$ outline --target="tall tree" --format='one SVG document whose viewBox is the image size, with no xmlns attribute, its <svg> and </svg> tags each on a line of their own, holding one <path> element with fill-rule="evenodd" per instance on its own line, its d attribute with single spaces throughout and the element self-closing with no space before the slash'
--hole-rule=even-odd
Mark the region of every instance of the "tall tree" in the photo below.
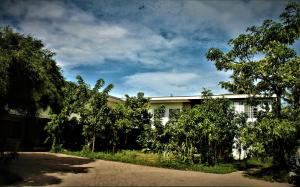
<svg viewBox="0 0 300 187">
<path fill-rule="evenodd" d="M 41 41 L 30 36 L 28 36 L 15 32 L 9 27 L 0 28 L 0 106 L 0 110 L 3 112 L 8 109 L 14 109 L 24 113 L 29 116 L 35 117 L 37 109 L 51 106 L 54 112 L 58 112 L 61 108 L 62 94 L 62 87 L 64 84 L 64 80 L 59 67 L 53 59 L 54 53 L 46 49 Z"/>
<path fill-rule="evenodd" d="M 64 86 L 62 90 L 63 90 L 63 98 L 62 107 L 60 113 L 51 115 L 51 121 L 45 127 L 46 132 L 48 133 L 48 137 L 45 141 L 52 141 L 52 150 L 55 151 L 59 151 L 59 147 L 60 149 L 62 145 L 63 146 L 64 141 L 66 138 L 65 130 L 71 130 L 66 128 L 73 122 L 78 122 L 78 119 L 74 115 L 74 114 L 79 113 L 80 101 L 82 101 L 77 98 L 82 95 L 79 94 L 85 95 L 84 94 L 84 92 L 79 87 L 76 83 L 66 81 Z M 76 128 L 82 128 L 82 126 L 77 124 Z M 80 137 L 76 137 L 77 141 L 82 139 Z M 71 116 L 75 118 L 74 119 L 70 118 Z M 81 137 L 82 136 L 82 132 L 80 132 Z M 74 145 L 74 142 L 71 143 Z"/>
<path fill-rule="evenodd" d="M 229 43 L 231 50 L 227 52 L 222 52 L 220 49 L 214 48 L 209 49 L 207 56 L 208 59 L 215 62 L 217 69 L 226 71 L 231 70 L 233 71 L 230 82 L 221 82 L 221 86 L 235 93 L 259 94 L 263 93 L 269 95 L 275 94 L 277 99 L 273 110 L 278 118 L 281 114 L 281 99 L 286 96 L 286 94 L 289 88 L 293 94 L 300 88 L 293 83 L 294 79 L 292 73 L 288 70 L 291 64 L 296 61 L 297 57 L 295 50 L 290 47 L 300 36 L 300 11 L 299 4 L 295 3 L 289 3 L 286 7 L 284 12 L 280 16 L 280 21 L 265 20 L 261 26 L 253 26 L 248 28 L 246 33 L 240 35 L 236 38 L 230 40 Z M 298 96 L 293 98 L 297 100 L 296 103 L 300 102 Z M 296 64 L 300 61 L 298 60 Z"/>
<path fill-rule="evenodd" d="M 95 148 L 96 137 L 102 134 L 110 123 L 110 117 L 111 109 L 108 107 L 107 102 L 108 95 L 114 86 L 111 84 L 103 88 L 105 83 L 103 79 L 99 79 L 96 83 L 93 89 L 89 90 L 88 86 L 83 80 L 80 76 L 77 76 L 78 84 L 78 105 L 76 106 L 78 109 L 80 117 L 80 121 L 82 122 L 84 126 L 83 133 L 86 138 L 86 142 L 88 147 L 94 152 Z"/>
</svg>

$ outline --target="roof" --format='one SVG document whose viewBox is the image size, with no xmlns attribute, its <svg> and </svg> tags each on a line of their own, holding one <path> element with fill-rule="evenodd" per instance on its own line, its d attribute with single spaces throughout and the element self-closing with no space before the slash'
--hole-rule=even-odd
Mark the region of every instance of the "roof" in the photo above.
<svg viewBox="0 0 300 187">
<path fill-rule="evenodd" d="M 169 101 L 184 102 L 188 102 L 191 100 L 201 100 L 205 99 L 205 98 L 199 95 L 195 95 L 197 96 L 171 96 L 153 97 L 148 97 L 150 98 L 150 102 L 153 101 Z M 222 94 L 218 95 L 214 95 L 210 97 L 215 98 L 213 99 L 218 98 L 237 99 L 244 99 L 252 97 L 259 98 L 276 98 L 276 95 L 269 96 L 263 95 L 242 94 L 241 94 Z M 120 102 L 125 101 L 125 98 L 120 98 L 113 96 L 109 95 L 108 100 L 115 101 L 115 102 L 122 101 Z"/>
<path fill-rule="evenodd" d="M 124 99 L 113 96 L 109 95 L 108 100 L 108 101 L 115 102 L 123 102 L 124 100 Z"/>
<path fill-rule="evenodd" d="M 162 101 L 175 102 L 188 102 L 191 100 L 201 100 L 206 99 L 201 96 L 169 96 L 165 97 L 152 97 L 150 98 L 150 102 L 158 102 Z M 223 94 L 219 95 L 214 95 L 210 97 L 215 98 L 219 98 L 236 99 L 244 99 L 252 97 L 259 98 L 275 98 L 275 95 L 272 95 L 271 97 L 263 95 L 257 95 L 241 94 Z"/>
</svg>

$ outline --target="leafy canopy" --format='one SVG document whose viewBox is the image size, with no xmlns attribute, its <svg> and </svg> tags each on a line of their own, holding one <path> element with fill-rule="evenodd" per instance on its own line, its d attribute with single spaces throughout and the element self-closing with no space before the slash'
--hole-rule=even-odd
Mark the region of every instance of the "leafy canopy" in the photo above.
<svg viewBox="0 0 300 187">
<path fill-rule="evenodd" d="M 300 33 L 300 8 L 298 3 L 291 3 L 286 6 L 285 10 L 280 16 L 280 21 L 269 20 L 265 20 L 261 26 L 253 26 L 248 28 L 246 34 L 241 34 L 236 38 L 229 40 L 228 44 L 231 48 L 229 52 L 224 52 L 216 48 L 209 49 L 207 56 L 208 59 L 215 62 L 217 69 L 226 71 L 230 70 L 234 71 L 231 77 L 232 80 L 228 82 L 221 82 L 221 86 L 232 92 L 237 93 L 259 94 L 264 93 L 270 96 L 270 95 L 275 94 L 277 98 L 276 104 L 274 110 L 278 117 L 281 111 L 281 99 L 288 92 L 295 92 L 295 89 L 299 91 L 299 82 L 296 86 L 294 83 L 299 81 L 299 60 L 294 49 L 290 47 L 295 41 L 299 39 Z M 296 101 L 293 102 L 299 103 L 299 94 L 297 94 Z M 291 67 L 295 67 L 297 72 L 291 71 Z"/>
<path fill-rule="evenodd" d="M 45 108 L 50 105 L 54 112 L 58 112 L 61 108 L 62 96 L 62 90 L 61 89 L 64 84 L 64 79 L 59 68 L 53 59 L 54 53 L 46 49 L 41 41 L 32 37 L 32 36 L 20 34 L 8 27 L 0 28 L 0 106 L 0 110 L 3 112 L 6 108 L 18 110 L 29 115 L 35 115 L 38 108 Z"/>
</svg>

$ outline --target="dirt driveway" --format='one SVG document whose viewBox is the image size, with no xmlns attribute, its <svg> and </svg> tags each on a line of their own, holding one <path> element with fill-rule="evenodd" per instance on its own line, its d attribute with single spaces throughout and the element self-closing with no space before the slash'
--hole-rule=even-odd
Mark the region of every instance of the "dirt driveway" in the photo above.
<svg viewBox="0 0 300 187">
<path fill-rule="evenodd" d="M 49 185 L 72 186 L 290 186 L 289 184 L 281 183 L 272 183 L 264 181 L 251 179 L 244 177 L 241 171 L 228 174 L 211 174 L 199 172 L 173 170 L 122 163 L 109 161 L 97 160 L 93 160 L 79 157 L 63 155 L 64 154 L 42 153 L 21 153 L 20 158 L 11 165 L 11 170 L 23 177 L 24 181 L 17 185 Z"/>
</svg>

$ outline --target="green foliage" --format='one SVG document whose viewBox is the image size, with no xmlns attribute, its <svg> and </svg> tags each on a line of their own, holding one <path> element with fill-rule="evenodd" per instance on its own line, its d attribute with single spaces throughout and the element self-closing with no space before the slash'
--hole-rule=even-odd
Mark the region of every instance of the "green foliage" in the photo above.
<svg viewBox="0 0 300 187">
<path fill-rule="evenodd" d="M 63 107 L 60 113 L 52 115 L 52 119 L 45 128 L 49 135 L 48 139 L 52 139 L 52 149 L 56 148 L 62 145 L 65 146 L 70 146 L 70 143 L 67 141 L 74 141 L 71 143 L 77 144 L 77 148 L 80 144 L 81 134 L 85 137 L 85 142 L 87 146 L 94 152 L 95 146 L 96 138 L 101 139 L 106 132 L 111 132 L 107 129 L 113 130 L 111 119 L 112 111 L 107 105 L 108 94 L 114 85 L 110 84 L 101 91 L 100 90 L 104 84 L 104 80 L 100 79 L 97 81 L 93 89 L 90 89 L 89 85 L 85 83 L 83 79 L 79 76 L 77 76 L 77 83 L 67 82 L 63 90 L 64 99 L 63 103 Z M 70 133 L 75 133 L 72 135 L 77 135 L 77 140 L 72 140 L 67 134 Z M 114 144 L 114 137 L 111 138 L 110 144 Z M 67 129 L 70 132 L 66 132 Z"/>
<path fill-rule="evenodd" d="M 144 95 L 144 93 L 140 92 L 136 95 L 138 96 L 130 97 L 127 95 L 124 96 L 126 97 L 125 106 L 128 108 L 130 115 L 131 120 L 134 127 L 135 128 L 143 130 L 144 126 L 150 124 L 150 120 L 151 116 L 148 111 L 149 107 L 150 107 L 149 102 L 149 98 L 145 98 Z"/>
<path fill-rule="evenodd" d="M 79 120 L 75 117 L 79 117 L 78 114 L 72 117 L 71 116 L 79 111 L 79 106 L 76 93 L 77 89 L 77 84 L 70 82 L 66 82 L 62 90 L 63 99 L 62 106 L 60 113 L 51 115 L 51 121 L 45 127 L 45 129 L 48 134 L 48 136 L 45 142 L 52 141 L 52 151 L 55 151 L 59 147 L 63 146 L 67 148 L 70 141 L 74 145 L 78 144 L 82 138 L 81 139 L 82 129 L 82 125 L 78 122 Z M 73 134 L 71 135 L 74 136 L 74 139 L 70 138 L 69 134 Z M 69 147 L 70 148 L 73 146 Z"/>
<path fill-rule="evenodd" d="M 63 114 L 57 114 L 59 115 L 53 114 L 51 118 L 51 121 L 45 127 L 46 132 L 49 134 L 48 138 L 46 139 L 46 143 L 49 139 L 50 140 L 52 141 L 52 145 L 51 149 L 55 152 L 57 152 L 56 149 L 56 147 L 61 145 L 61 140 L 64 135 L 62 133 L 63 130 L 61 129 L 63 128 L 65 123 L 68 119 L 68 116 L 67 116 Z"/>
<path fill-rule="evenodd" d="M 39 109 L 46 109 L 50 106 L 52 112 L 57 113 L 61 110 L 62 104 L 62 88 L 65 82 L 60 70 L 53 58 L 54 53 L 49 50 L 44 48 L 44 44 L 39 40 L 28 35 L 25 35 L 15 32 L 9 27 L 4 28 L 0 27 L 0 119 L 4 113 L 8 113 L 12 109 L 23 115 L 27 123 L 35 123 L 36 117 Z M 6 137 L 1 137 L 1 143 L 0 148 L 5 147 Z"/>
<path fill-rule="evenodd" d="M 237 127 L 233 120 L 235 115 L 232 108 L 230 106 L 230 101 L 225 99 L 206 99 L 203 103 L 181 113 L 177 120 L 170 121 L 165 128 L 165 135 L 169 137 L 169 143 L 168 147 L 177 157 L 181 161 L 191 163 L 197 162 L 209 164 L 215 164 L 220 159 L 230 159 L 233 140 L 236 133 Z"/>
<path fill-rule="evenodd" d="M 241 157 L 241 151 L 243 150 L 247 150 L 249 147 L 250 146 L 246 143 L 248 142 L 246 138 L 248 138 L 249 137 L 247 132 L 244 131 L 249 130 L 245 127 L 247 127 L 247 118 L 248 118 L 246 114 L 244 113 L 238 113 L 240 114 L 236 114 L 234 121 L 234 122 L 237 126 L 238 129 L 237 129 L 235 137 L 235 148 L 238 149 L 239 153 L 239 160 Z M 249 140 L 251 140 L 250 138 Z"/>
<path fill-rule="evenodd" d="M 204 98 L 208 98 L 212 96 L 213 94 L 211 90 L 204 88 L 203 89 L 202 93 L 201 91 L 201 96 Z"/>
<path fill-rule="evenodd" d="M 279 22 L 271 20 L 265 20 L 261 26 L 253 26 L 248 28 L 246 34 L 242 34 L 235 38 L 230 40 L 229 43 L 231 50 L 225 53 L 218 49 L 214 48 L 209 49 L 207 56 L 208 59 L 214 61 L 218 70 L 232 70 L 233 72 L 231 77 L 232 81 L 230 82 L 221 82 L 222 87 L 236 93 L 241 93 L 256 94 L 265 93 L 269 95 L 275 94 L 277 98 L 274 107 L 274 111 L 277 117 L 281 115 L 281 98 L 289 91 L 294 92 L 299 89 L 299 85 L 295 86 L 293 83 L 299 77 L 299 68 L 296 68 L 297 72 L 289 71 L 291 63 L 297 66 L 295 61 L 299 62 L 299 60 L 294 49 L 289 47 L 300 37 L 300 26 L 299 22 L 300 18 L 300 11 L 299 4 L 295 3 L 289 3 L 286 8 L 285 11 L 281 14 Z M 298 96 L 294 102 L 299 103 L 299 93 Z M 292 76 L 297 74 L 298 76 Z"/>
<path fill-rule="evenodd" d="M 165 106 L 161 105 L 156 109 L 154 110 L 154 114 L 153 118 L 152 125 L 148 125 L 144 130 L 139 139 L 140 143 L 145 150 L 149 150 L 157 152 L 160 152 L 164 150 L 165 144 L 166 143 L 164 139 L 164 126 L 162 123 L 162 117 L 164 117 L 165 111 Z"/>
<path fill-rule="evenodd" d="M 216 48 L 210 48 L 207 54 L 207 59 L 215 62 L 216 69 L 226 71 L 231 70 L 233 73 L 229 82 L 221 82 L 222 87 L 234 93 L 263 94 L 267 96 L 276 95 L 276 99 L 272 108 L 272 114 L 262 113 L 257 122 L 253 123 L 243 124 L 238 135 L 238 146 L 250 147 L 250 154 L 258 156 L 272 156 L 275 166 L 280 167 L 289 165 L 287 162 L 291 157 L 296 138 L 300 138 L 299 133 L 299 120 L 295 114 L 300 105 L 300 63 L 299 58 L 292 46 L 300 38 L 300 7 L 298 3 L 291 2 L 287 5 L 284 11 L 280 16 L 279 21 L 270 20 L 266 20 L 259 26 L 252 26 L 248 28 L 245 34 L 241 34 L 237 37 L 228 41 L 231 48 L 228 52 L 224 52 Z M 282 109 L 281 103 L 283 99 L 287 101 L 289 113 Z"/>
<path fill-rule="evenodd" d="M 83 134 L 86 139 L 86 143 L 91 149 L 93 151 L 95 150 L 95 146 L 96 138 L 99 137 L 104 136 L 106 129 L 110 127 L 111 122 L 110 117 L 111 113 L 111 109 L 108 107 L 107 102 L 108 95 L 114 85 L 110 84 L 101 91 L 100 90 L 104 85 L 104 79 L 99 79 L 96 83 L 93 89 L 89 90 L 89 87 L 83 80 L 80 76 L 77 76 L 77 87 L 76 91 L 77 95 L 77 102 L 75 106 L 77 107 L 78 113 L 80 117 L 80 121 L 83 125 Z M 114 145 L 115 141 L 113 140 L 112 144 Z"/>
<path fill-rule="evenodd" d="M 123 147 L 128 148 L 128 140 L 133 140 L 137 142 L 142 145 L 148 140 L 143 135 L 150 135 L 145 132 L 151 131 L 151 126 L 150 122 L 151 116 L 148 110 L 150 106 L 149 103 L 149 99 L 144 97 L 144 93 L 140 92 L 136 96 L 130 97 L 127 95 L 125 95 L 126 99 L 124 104 L 120 104 L 115 107 L 114 106 L 115 124 L 119 131 L 119 137 L 122 137 L 121 133 L 124 135 L 122 145 L 123 143 Z"/>
<path fill-rule="evenodd" d="M 0 70 L 0 109 L 3 113 L 5 105 L 10 109 L 14 109 L 34 117 L 37 109 L 51 107 L 53 111 L 58 112 L 61 106 L 62 97 L 61 96 L 61 88 L 64 84 L 64 80 L 58 67 L 53 59 L 54 53 L 44 48 L 44 46 L 42 42 L 30 36 L 26 36 L 15 32 L 10 27 L 0 28 L 0 59 L 1 63 Z"/>
<path fill-rule="evenodd" d="M 235 165 L 231 164 L 218 164 L 214 166 L 209 166 L 201 164 L 188 164 L 181 162 L 176 161 L 173 157 L 164 158 L 161 154 L 153 153 L 143 153 L 139 151 L 123 150 L 115 153 L 107 152 L 93 152 L 87 151 L 75 152 L 65 151 L 61 153 L 73 155 L 86 157 L 94 159 L 100 159 L 116 161 L 142 165 L 153 166 L 165 168 L 169 168 L 183 170 L 188 170 L 205 172 L 210 173 L 218 173 L 222 174 L 229 173 L 236 171 Z"/>
<path fill-rule="evenodd" d="M 282 166 L 287 167 L 289 159 L 292 153 L 296 138 L 296 123 L 286 119 L 279 119 L 274 117 L 274 116 L 270 114 L 261 119 L 254 123 L 249 123 L 243 130 L 244 136 L 248 144 L 249 142 L 251 154 L 259 156 L 272 156 L 274 161 L 274 165 L 282 167 Z"/>
</svg>

